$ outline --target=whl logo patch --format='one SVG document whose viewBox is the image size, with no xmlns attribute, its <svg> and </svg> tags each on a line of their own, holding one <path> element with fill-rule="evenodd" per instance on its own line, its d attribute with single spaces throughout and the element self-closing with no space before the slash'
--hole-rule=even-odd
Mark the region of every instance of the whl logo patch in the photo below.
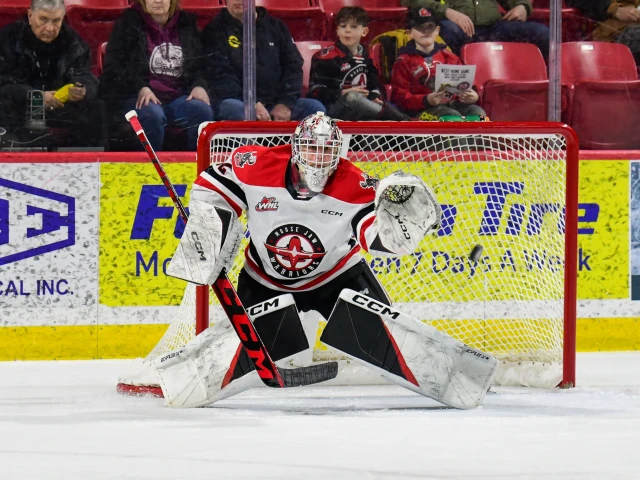
<svg viewBox="0 0 640 480">
<path fill-rule="evenodd" d="M 65 195 L 5 179 L 0 177 L 0 266 L 65 248 L 75 244 L 75 198 Z"/>
<path fill-rule="evenodd" d="M 264 211 L 275 211 L 279 209 L 279 204 L 275 197 L 267 197 L 265 196 L 260 202 L 255 205 L 255 210 L 259 212 Z"/>
</svg>

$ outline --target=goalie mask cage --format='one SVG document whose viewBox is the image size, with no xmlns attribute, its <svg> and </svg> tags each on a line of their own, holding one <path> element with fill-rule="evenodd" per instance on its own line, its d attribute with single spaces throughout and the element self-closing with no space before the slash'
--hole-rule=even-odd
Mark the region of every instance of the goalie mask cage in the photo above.
<svg viewBox="0 0 640 480">
<path fill-rule="evenodd" d="M 344 135 L 343 158 L 356 164 L 369 176 L 381 178 L 399 169 L 419 176 L 432 187 L 443 209 L 442 225 L 437 233 L 424 239 L 415 254 L 395 259 L 363 255 L 397 307 L 415 319 L 425 321 L 471 346 L 494 354 L 500 361 L 495 384 L 543 387 L 572 387 L 575 383 L 578 180 L 578 142 L 574 131 L 560 123 L 496 123 L 390 122 L 337 122 Z M 181 306 L 164 336 L 145 360 L 140 359 L 128 374 L 120 378 L 119 391 L 159 393 L 149 361 L 166 352 L 182 346 L 223 314 L 209 288 L 187 285 Z M 289 143 L 297 122 L 214 122 L 201 127 L 197 155 L 199 172 L 216 163 L 228 162 L 233 149 L 246 144 L 273 146 Z M 376 378 L 316 341 L 313 361 L 342 360 L 338 382 L 367 384 Z M 239 254 L 229 275 L 234 284 L 245 257 Z M 477 262 L 468 257 L 477 244 L 484 248 Z M 321 321 L 317 333 L 318 339 L 325 323 Z"/>
</svg>

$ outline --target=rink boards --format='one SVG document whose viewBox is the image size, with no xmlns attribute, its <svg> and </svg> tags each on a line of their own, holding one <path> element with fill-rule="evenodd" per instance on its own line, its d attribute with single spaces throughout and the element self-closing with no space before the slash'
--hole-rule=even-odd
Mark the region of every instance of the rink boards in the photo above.
<svg viewBox="0 0 640 480">
<path fill-rule="evenodd" d="M 32 154 L 28 156 L 0 155 L 0 359 L 124 358 L 144 355 L 153 346 L 177 311 L 185 284 L 163 274 L 183 228 L 151 165 L 139 154 Z M 581 205 L 580 215 L 578 297 L 578 351 L 639 349 L 640 345 L 640 265 L 632 265 L 638 254 L 629 223 L 640 217 L 640 199 L 632 200 L 631 183 L 637 184 L 638 163 L 626 159 L 610 160 L 581 160 L 579 201 Z M 383 276 L 394 269 L 396 274 L 410 276 L 415 268 L 437 269 L 459 281 L 469 281 L 472 272 L 449 262 L 435 249 L 426 256 L 409 258 L 399 263 L 385 259 L 368 259 L 374 271 Z M 180 195 L 188 202 L 189 186 L 196 175 L 192 154 L 174 154 L 165 166 Z M 437 309 L 403 299 L 399 306 L 420 319 L 437 318 Z M 494 301 L 495 312 L 506 310 Z M 499 320 L 499 315 L 491 315 L 489 320 Z M 455 295 L 446 301 L 456 302 Z"/>
</svg>

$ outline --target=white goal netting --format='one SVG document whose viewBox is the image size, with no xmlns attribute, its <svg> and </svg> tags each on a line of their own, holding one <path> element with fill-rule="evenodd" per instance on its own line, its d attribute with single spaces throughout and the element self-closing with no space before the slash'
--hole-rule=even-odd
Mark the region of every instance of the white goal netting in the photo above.
<svg viewBox="0 0 640 480">
<path fill-rule="evenodd" d="M 489 125 L 478 126 L 479 133 L 431 132 L 427 123 L 419 128 L 390 122 L 375 133 L 365 133 L 365 128 L 356 124 L 342 124 L 347 143 L 343 152 L 346 159 L 355 163 L 369 175 L 381 178 L 398 169 L 418 175 L 432 186 L 443 209 L 443 223 L 437 234 L 424 240 L 413 255 L 393 259 L 364 256 L 398 309 L 415 318 L 429 323 L 471 346 L 492 353 L 502 361 L 496 381 L 500 384 L 523 385 L 548 387 L 557 385 L 563 378 L 563 341 L 566 322 L 575 322 L 575 318 L 565 318 L 564 302 L 575 302 L 575 298 L 565 298 L 565 224 L 568 152 L 567 138 L 559 129 L 557 133 L 540 133 L 532 127 L 530 132 L 525 127 L 493 133 Z M 264 133 L 215 132 L 215 125 L 205 128 L 200 139 L 209 146 L 207 163 L 224 162 L 234 148 L 245 144 L 280 145 L 289 142 L 294 126 L 283 124 Z M 180 311 L 164 336 L 146 359 L 152 359 L 184 344 L 195 335 L 195 287 L 186 288 Z M 316 341 L 313 360 L 345 359 Z M 230 274 L 231 281 L 235 283 L 244 258 L 238 257 Z M 484 251 L 478 261 L 470 260 L 469 255 L 475 245 L 482 245 Z M 222 314 L 212 294 L 211 323 Z M 318 338 L 325 324 L 320 322 Z M 466 123 L 465 132 L 473 128 Z"/>
</svg>

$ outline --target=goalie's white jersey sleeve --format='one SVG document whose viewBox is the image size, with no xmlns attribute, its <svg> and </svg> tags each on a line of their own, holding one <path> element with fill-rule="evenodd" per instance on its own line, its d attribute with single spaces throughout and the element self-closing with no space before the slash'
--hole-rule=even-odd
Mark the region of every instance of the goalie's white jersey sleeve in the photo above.
<svg viewBox="0 0 640 480">
<path fill-rule="evenodd" d="M 246 210 L 251 241 L 245 251 L 245 270 L 258 282 L 268 287 L 284 291 L 304 291 L 322 286 L 359 262 L 361 247 L 375 255 L 395 255 L 381 244 L 375 230 L 375 190 L 378 182 L 346 160 L 342 160 L 323 192 L 309 199 L 300 198 L 288 183 L 291 152 L 290 144 L 279 147 L 244 146 L 237 149 L 230 156 L 229 163 L 217 164 L 202 172 L 193 187 L 191 198 L 233 209 L 239 217 Z"/>
</svg>

